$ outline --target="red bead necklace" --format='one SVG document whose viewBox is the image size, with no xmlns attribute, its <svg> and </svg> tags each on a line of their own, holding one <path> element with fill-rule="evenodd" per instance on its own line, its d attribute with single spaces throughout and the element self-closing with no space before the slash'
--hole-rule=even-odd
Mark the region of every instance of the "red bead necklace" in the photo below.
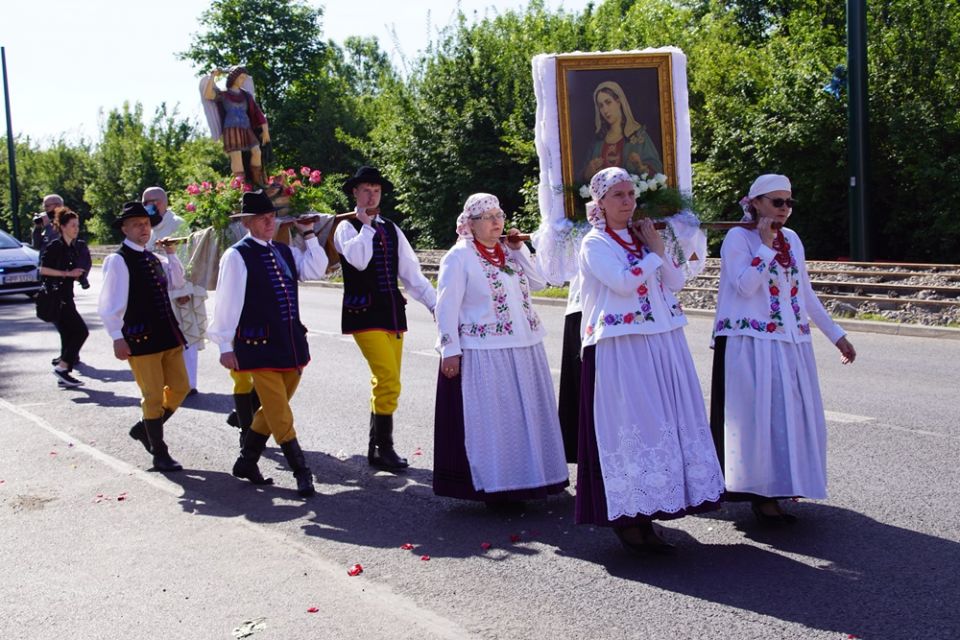
<svg viewBox="0 0 960 640">
<path fill-rule="evenodd" d="M 624 250 L 638 258 L 643 258 L 642 251 L 643 243 L 631 227 L 627 226 L 627 230 L 632 242 L 628 242 L 621 238 L 617 233 L 608 226 L 605 229 L 606 233 L 616 241 Z"/>
<path fill-rule="evenodd" d="M 492 265 L 502 269 L 506 264 L 506 255 L 499 241 L 492 248 L 485 246 L 474 238 L 474 244 L 481 256 Z"/>
</svg>

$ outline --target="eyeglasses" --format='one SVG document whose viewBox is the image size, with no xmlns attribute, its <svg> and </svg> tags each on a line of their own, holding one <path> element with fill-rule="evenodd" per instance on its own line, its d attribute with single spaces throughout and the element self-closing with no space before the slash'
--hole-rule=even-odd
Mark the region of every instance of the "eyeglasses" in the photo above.
<svg viewBox="0 0 960 640">
<path fill-rule="evenodd" d="M 760 196 L 766 198 L 767 198 L 775 208 L 780 208 L 785 205 L 789 208 L 793 208 L 797 201 L 792 198 L 771 198 L 765 195 Z"/>
<path fill-rule="evenodd" d="M 481 220 L 487 222 L 497 221 L 501 221 L 505 220 L 506 215 L 502 212 L 492 214 L 487 214 L 479 216 L 471 216 L 470 219 L 475 220 Z"/>
</svg>

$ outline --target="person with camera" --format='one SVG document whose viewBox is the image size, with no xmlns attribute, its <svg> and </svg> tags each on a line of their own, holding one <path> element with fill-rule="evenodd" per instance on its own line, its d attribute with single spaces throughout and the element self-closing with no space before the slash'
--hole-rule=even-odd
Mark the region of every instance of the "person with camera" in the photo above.
<svg viewBox="0 0 960 640">
<path fill-rule="evenodd" d="M 32 232 L 31 241 L 31 247 L 36 251 L 40 252 L 55 239 L 58 237 L 57 231 L 52 221 L 55 210 L 59 207 L 64 207 L 64 202 L 62 197 L 56 194 L 49 194 L 43 198 L 43 210 L 34 215 L 33 220 L 34 227 Z"/>
<path fill-rule="evenodd" d="M 89 261 L 89 253 L 84 242 L 78 239 L 80 226 L 78 214 L 61 205 L 53 212 L 54 218 L 53 224 L 59 235 L 42 250 L 40 260 L 40 273 L 45 288 L 60 302 L 54 323 L 60 335 L 61 347 L 59 357 L 53 360 L 54 368 L 53 372 L 61 388 L 77 387 L 84 383 L 70 374 L 78 363 L 80 351 L 89 334 L 88 328 L 76 308 L 73 292 L 73 282 L 85 276 L 89 266 L 84 267 L 84 255 Z"/>
</svg>

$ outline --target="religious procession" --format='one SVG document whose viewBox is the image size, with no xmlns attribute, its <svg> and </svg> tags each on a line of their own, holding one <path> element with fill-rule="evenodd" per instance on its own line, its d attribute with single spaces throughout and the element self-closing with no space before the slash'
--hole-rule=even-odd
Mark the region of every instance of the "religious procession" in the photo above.
<svg viewBox="0 0 960 640">
<path fill-rule="evenodd" d="M 334 139 L 354 145 L 349 168 L 319 144 L 279 158 L 278 141 L 321 139 L 278 105 L 275 73 L 251 52 L 202 66 L 189 81 L 204 140 L 181 143 L 200 167 L 183 185 L 142 166 L 141 187 L 93 218 L 64 187 L 43 194 L 29 241 L 38 266 L 29 317 L 16 319 L 13 332 L 37 335 L 0 348 L 17 367 L 44 349 L 43 404 L 59 405 L 51 419 L 0 384 L 0 413 L 54 441 L 50 459 L 83 455 L 154 491 L 151 508 L 122 530 L 158 532 L 169 504 L 178 515 L 215 517 L 232 528 L 196 534 L 221 550 L 175 548 L 177 534 L 141 543 L 176 576 L 161 588 L 230 576 L 241 600 L 262 589 L 262 607 L 282 607 L 314 580 L 328 587 L 306 611 L 337 625 L 329 637 L 394 637 L 432 637 L 605 637 L 605 628 L 652 638 L 669 628 L 678 637 L 751 637 L 754 618 L 737 620 L 734 631 L 703 627 L 703 603 L 733 620 L 746 611 L 783 632 L 878 637 L 894 615 L 879 601 L 851 614 L 876 584 L 896 584 L 901 563 L 960 557 L 955 541 L 907 530 L 838 506 L 875 481 L 878 496 L 897 495 L 934 471 L 896 468 L 906 437 L 938 436 L 946 454 L 956 442 L 932 425 L 899 424 L 900 410 L 918 415 L 934 405 L 935 383 L 908 399 L 897 373 L 942 377 L 955 345 L 916 347 L 923 357 L 899 359 L 892 338 L 876 338 L 823 300 L 823 239 L 810 240 L 807 202 L 822 197 L 802 162 L 789 163 L 756 143 L 734 143 L 745 171 L 694 180 L 704 143 L 695 130 L 703 96 L 687 78 L 692 52 L 668 45 L 528 55 L 530 138 L 503 152 L 525 158 L 537 175 L 522 182 L 472 176 L 449 148 L 449 163 L 414 145 L 396 156 L 352 138 L 350 114 L 330 109 Z M 421 568 L 442 558 L 464 562 L 463 570 L 432 583 L 375 560 L 389 549 L 413 552 Z M 236 621 L 233 637 L 268 637 L 267 619 L 283 618 L 281 637 L 301 637 L 305 627 L 275 613 Z M 711 280 L 712 309 L 688 309 L 685 294 Z M 490 155 L 479 124 L 460 137 L 468 154 Z M 94 504 L 134 501 L 115 481 L 95 494 Z M 319 97 L 292 83 L 287 96 L 307 112 Z M 842 522 L 855 521 L 871 542 L 844 541 Z M 647 606 L 673 611 L 672 623 L 641 621 Z M 933 589 L 925 578 L 911 577 L 893 591 Z M 479 612 L 472 593 L 489 597 L 502 611 Z M 439 213 L 420 218 L 416 208 L 433 196 Z M 708 216 L 700 205 L 720 192 L 726 199 Z M 866 559 L 892 540 L 879 570 Z M 439 137 L 443 122 L 409 124 Z M 362 574 L 383 579 L 374 587 L 354 587 Z M 13 511 L 35 510 L 23 490 Z M 70 474 L 59 468 L 53 485 L 68 487 Z M 853 432 L 865 426 L 883 428 L 884 437 Z M 881 409 L 874 393 L 900 397 Z M 576 619 L 580 596 L 594 612 Z M 379 135 L 400 137 L 401 120 Z M 789 598 L 766 593 L 782 582 Z M 929 601 L 923 609 L 935 617 L 944 611 Z M 824 578 L 828 565 L 851 567 Z M 678 611 L 678 594 L 696 613 Z M 0 470 L 0 486 L 17 474 Z"/>
</svg>

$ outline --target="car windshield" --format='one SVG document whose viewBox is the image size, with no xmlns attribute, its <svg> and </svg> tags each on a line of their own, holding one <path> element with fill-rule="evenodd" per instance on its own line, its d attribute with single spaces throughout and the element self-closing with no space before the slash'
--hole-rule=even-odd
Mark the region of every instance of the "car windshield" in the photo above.
<svg viewBox="0 0 960 640">
<path fill-rule="evenodd" d="M 19 248 L 21 247 L 21 243 L 17 241 L 14 237 L 6 233 L 7 232 L 0 231 L 0 249 L 8 249 Z"/>
</svg>

